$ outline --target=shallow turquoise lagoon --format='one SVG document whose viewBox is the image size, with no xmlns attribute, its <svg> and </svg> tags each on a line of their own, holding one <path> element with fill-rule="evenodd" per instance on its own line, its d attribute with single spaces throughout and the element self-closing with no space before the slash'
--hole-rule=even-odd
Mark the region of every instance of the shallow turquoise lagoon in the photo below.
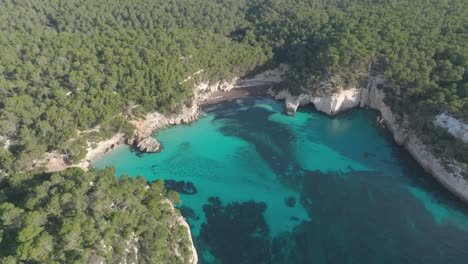
<svg viewBox="0 0 468 264">
<path fill-rule="evenodd" d="M 308 108 L 300 109 L 293 118 L 283 115 L 281 103 L 262 98 L 250 98 L 226 102 L 206 108 L 204 117 L 190 125 L 181 125 L 159 131 L 154 135 L 164 146 L 162 153 L 144 154 L 133 152 L 126 146 L 119 147 L 93 162 L 96 169 L 114 165 L 118 175 L 143 176 L 149 181 L 165 178 L 167 188 L 179 191 L 183 202 L 180 209 L 190 224 L 201 263 L 423 263 L 468 263 L 468 217 L 466 206 L 458 201 L 429 176 L 423 172 L 405 151 L 396 146 L 385 130 L 375 125 L 376 113 L 363 110 L 353 110 L 331 118 Z"/>
</svg>

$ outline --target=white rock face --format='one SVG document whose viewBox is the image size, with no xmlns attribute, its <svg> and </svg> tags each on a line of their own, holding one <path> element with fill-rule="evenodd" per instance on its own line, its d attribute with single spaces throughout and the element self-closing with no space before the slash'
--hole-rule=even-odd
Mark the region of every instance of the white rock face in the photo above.
<svg viewBox="0 0 468 264">
<path fill-rule="evenodd" d="M 190 229 L 190 227 L 183 217 L 181 216 L 180 215 L 177 219 L 178 223 L 186 228 L 189 236 L 189 240 L 191 244 L 192 257 L 188 260 L 188 263 L 193 264 L 197 264 L 198 262 L 198 255 L 195 247 L 193 241 Z"/>
<path fill-rule="evenodd" d="M 370 77 L 367 88 L 363 88 L 360 101 L 360 107 L 368 107 L 377 110 L 381 113 L 381 117 L 384 121 L 388 128 L 392 133 L 397 144 L 402 145 L 406 139 L 408 131 L 404 129 L 402 125 L 404 121 L 400 122 L 399 119 L 402 119 L 393 113 L 390 107 L 385 104 L 384 101 L 385 95 L 383 90 L 379 90 L 377 86 L 384 83 L 382 79 L 375 77 Z"/>
<path fill-rule="evenodd" d="M 139 262 L 138 260 L 139 254 L 139 247 L 140 247 L 138 238 L 134 232 L 133 231 L 129 239 L 125 240 L 125 242 L 126 246 L 124 250 L 122 259 L 121 264 L 135 264 Z"/>
<path fill-rule="evenodd" d="M 338 93 L 335 93 L 331 95 L 324 95 L 317 97 L 313 97 L 311 101 L 313 103 L 317 110 L 331 115 L 335 114 L 341 111 L 353 108 L 359 105 L 360 101 L 361 93 L 361 89 L 353 88 L 352 89 L 344 90 Z"/>
<path fill-rule="evenodd" d="M 288 91 L 284 90 L 277 94 L 274 94 L 270 89 L 268 93 L 278 100 L 285 100 L 285 110 L 288 115 L 294 114 L 299 106 L 304 105 L 311 103 L 315 106 L 317 110 L 325 113 L 331 115 L 335 114 L 341 111 L 355 107 L 359 105 L 362 91 L 361 89 L 353 88 L 354 89 L 344 90 L 341 93 L 325 94 L 318 96 L 314 96 L 311 94 L 301 94 L 298 96 L 292 96 Z"/>
<path fill-rule="evenodd" d="M 201 83 L 194 88 L 195 99 L 191 107 L 183 106 L 179 113 L 165 115 L 158 112 L 153 112 L 146 115 L 144 119 L 131 121 L 136 126 L 135 134 L 136 138 L 146 138 L 150 136 L 154 130 L 162 128 L 171 125 L 175 125 L 187 123 L 190 123 L 197 119 L 199 114 L 199 104 L 209 98 L 212 93 L 219 90 L 224 91 L 229 91 L 235 87 L 239 78 L 234 78 L 232 81 L 228 82 L 217 83 L 213 85 L 210 85 L 206 82 Z"/>
<path fill-rule="evenodd" d="M 286 114 L 291 115 L 295 113 L 297 109 L 300 105 L 304 105 L 310 103 L 312 98 L 309 94 L 302 94 L 298 96 L 292 96 L 287 90 L 283 90 L 277 94 L 275 94 L 273 90 L 269 89 L 268 94 L 272 96 L 277 100 L 285 100 L 285 110 Z"/>
<path fill-rule="evenodd" d="M 452 135 L 456 138 L 461 139 L 464 143 L 468 143 L 468 124 L 466 124 L 444 113 L 443 113 L 436 116 L 433 122 L 434 125 L 445 129 Z"/>
<path fill-rule="evenodd" d="M 454 161 L 446 162 L 446 164 L 442 164 L 440 159 L 437 158 L 422 141 L 418 139 L 416 135 L 410 133 L 404 143 L 404 146 L 412 156 L 419 164 L 422 167 L 435 178 L 445 187 L 451 192 L 462 200 L 468 203 L 468 181 L 463 177 L 463 173 L 468 170 Z M 448 170 L 446 166 L 448 166 Z"/>
<path fill-rule="evenodd" d="M 402 118 L 396 115 L 392 112 L 390 107 L 385 104 L 383 100 L 385 95 L 383 91 L 377 88 L 377 85 L 383 83 L 383 80 L 376 78 L 370 80 L 367 92 L 363 92 L 363 95 L 367 94 L 367 100 L 365 95 L 362 97 L 361 106 L 367 106 L 381 112 L 381 116 L 388 128 L 393 134 L 395 140 L 399 145 L 403 145 L 412 156 L 419 164 L 423 168 L 449 190 L 463 201 L 468 202 L 468 183 L 462 175 L 466 168 L 454 161 L 447 161 L 442 164 L 442 161 L 431 152 L 429 147 L 420 140 L 415 133 L 406 129 L 404 124 L 407 120 L 399 121 Z M 446 167 L 447 165 L 450 169 L 450 172 Z"/>
<path fill-rule="evenodd" d="M 175 216 L 171 222 L 170 226 L 169 226 L 171 229 L 174 228 L 174 225 L 182 225 L 187 231 L 190 244 L 190 249 L 192 253 L 192 256 L 188 259 L 182 259 L 184 263 L 193 264 L 197 264 L 198 262 L 198 255 L 196 249 L 194 245 L 193 240 L 191 233 L 190 227 L 185 219 L 180 214 L 176 214 L 174 207 L 174 203 L 173 205 L 166 197 L 162 202 L 170 205 L 172 215 Z M 175 255 L 179 257 L 182 257 L 180 251 L 178 247 L 175 247 L 174 250 Z M 180 238 L 179 243 L 181 240 Z"/>
<path fill-rule="evenodd" d="M 136 138 L 146 138 L 150 136 L 155 129 L 161 128 L 170 125 L 175 125 L 185 123 L 189 123 L 193 121 L 197 118 L 198 114 L 198 106 L 194 104 L 192 107 L 183 107 L 180 112 L 176 114 L 164 115 L 158 112 L 153 112 L 146 115 L 143 119 L 130 122 L 136 126 L 135 133 Z"/>
</svg>

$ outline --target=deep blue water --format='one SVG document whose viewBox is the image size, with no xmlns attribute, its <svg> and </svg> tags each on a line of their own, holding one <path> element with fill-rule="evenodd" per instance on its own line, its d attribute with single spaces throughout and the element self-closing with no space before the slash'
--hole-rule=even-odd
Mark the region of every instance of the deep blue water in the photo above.
<svg viewBox="0 0 468 264">
<path fill-rule="evenodd" d="M 251 98 L 227 102 L 205 109 L 206 115 L 195 123 L 168 128 L 154 134 L 164 147 L 160 154 L 137 154 L 125 146 L 119 147 L 93 163 L 95 167 L 115 166 L 117 173 L 133 176 L 142 175 L 149 181 L 161 178 L 166 180 L 167 187 L 183 193 L 180 209 L 190 223 L 201 263 L 370 263 L 468 263 L 468 217 L 466 206 L 457 200 L 419 167 L 405 151 L 397 147 L 385 130 L 375 125 L 376 113 L 364 110 L 353 110 L 331 118 L 317 112 L 311 108 L 301 108 L 294 117 L 283 116 L 281 104 L 268 99 Z"/>
</svg>

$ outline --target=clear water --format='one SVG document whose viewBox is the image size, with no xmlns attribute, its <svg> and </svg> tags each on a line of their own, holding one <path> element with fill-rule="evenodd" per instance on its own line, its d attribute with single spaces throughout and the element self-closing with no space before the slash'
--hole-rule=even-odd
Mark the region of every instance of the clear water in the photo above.
<svg viewBox="0 0 468 264">
<path fill-rule="evenodd" d="M 168 187 L 186 193 L 181 195 L 183 203 L 180 209 L 190 224 L 201 263 L 457 263 L 468 263 L 468 216 L 466 207 L 420 169 L 408 154 L 395 145 L 385 130 L 375 125 L 376 113 L 363 110 L 351 110 L 332 119 L 309 108 L 300 109 L 294 117 L 283 116 L 281 104 L 268 99 L 250 98 L 227 102 L 205 109 L 206 115 L 193 124 L 176 126 L 162 130 L 155 135 L 165 148 L 161 153 L 141 155 L 124 146 L 119 147 L 94 162 L 95 167 L 115 166 L 117 174 L 142 175 L 149 181 L 162 178 L 168 180 Z"/>
</svg>

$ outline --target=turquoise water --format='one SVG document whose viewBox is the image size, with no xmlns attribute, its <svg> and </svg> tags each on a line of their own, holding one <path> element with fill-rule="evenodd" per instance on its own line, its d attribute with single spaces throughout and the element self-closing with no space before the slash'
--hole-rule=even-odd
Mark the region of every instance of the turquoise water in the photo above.
<svg viewBox="0 0 468 264">
<path fill-rule="evenodd" d="M 395 145 L 385 130 L 374 125 L 377 113 L 363 110 L 351 110 L 332 119 L 309 108 L 300 109 L 293 118 L 282 114 L 282 105 L 269 99 L 251 98 L 222 103 L 205 109 L 206 115 L 195 123 L 168 128 L 154 134 L 164 147 L 162 153 L 144 154 L 133 152 L 126 146 L 119 147 L 94 162 L 95 167 L 115 166 L 117 174 L 142 175 L 148 180 L 165 179 L 167 187 L 181 192 L 182 204 L 180 209 L 190 224 L 201 263 L 468 263 L 468 215 L 464 205 L 458 201 L 418 167 L 407 153 Z"/>
</svg>

